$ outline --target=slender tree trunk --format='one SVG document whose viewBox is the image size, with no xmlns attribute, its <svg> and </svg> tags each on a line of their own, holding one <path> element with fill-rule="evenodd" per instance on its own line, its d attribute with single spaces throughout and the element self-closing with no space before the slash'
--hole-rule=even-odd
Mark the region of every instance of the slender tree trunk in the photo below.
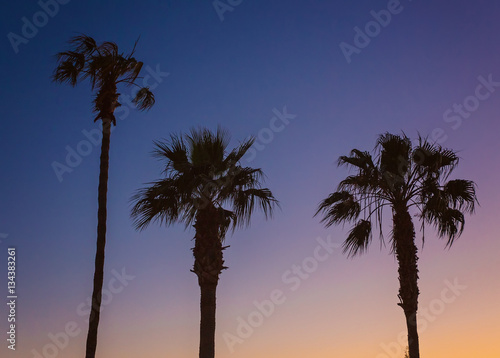
<svg viewBox="0 0 500 358">
<path fill-rule="evenodd" d="M 92 303 L 89 322 L 89 326 L 86 345 L 86 358 L 95 358 L 95 354 L 97 345 L 97 337 L 101 303 L 104 272 L 105 249 L 106 237 L 107 205 L 107 187 L 108 177 L 111 120 L 103 120 L 101 153 L 100 160 L 100 168 L 98 192 L 98 215 L 97 238 L 97 244 L 95 262 L 95 268 L 93 286 Z"/>
<path fill-rule="evenodd" d="M 402 205 L 400 207 L 396 207 L 394 211 L 393 224 L 393 232 L 395 244 L 395 251 L 399 266 L 398 272 L 400 285 L 399 294 L 400 303 L 397 304 L 402 307 L 404 311 L 408 333 L 409 358 L 419 358 L 419 343 L 417 325 L 418 296 L 419 294 L 418 283 L 417 248 L 415 244 L 415 234 L 413 222 L 406 206 Z"/>
<path fill-rule="evenodd" d="M 205 283 L 200 285 L 201 292 L 200 309 L 201 318 L 200 321 L 200 335 L 199 358 L 213 358 L 215 355 L 215 336 L 216 314 L 216 288 L 217 284 Z"/>
<path fill-rule="evenodd" d="M 223 249 L 219 233 L 219 223 L 217 209 L 210 204 L 205 208 L 199 211 L 194 226 L 196 230 L 195 239 L 195 246 L 193 250 L 195 261 L 192 271 L 198 276 L 198 282 L 201 290 L 200 311 L 200 335 L 199 358 L 214 358 L 215 354 L 215 337 L 216 315 L 216 289 L 221 271 L 225 268 L 223 265 Z"/>
</svg>

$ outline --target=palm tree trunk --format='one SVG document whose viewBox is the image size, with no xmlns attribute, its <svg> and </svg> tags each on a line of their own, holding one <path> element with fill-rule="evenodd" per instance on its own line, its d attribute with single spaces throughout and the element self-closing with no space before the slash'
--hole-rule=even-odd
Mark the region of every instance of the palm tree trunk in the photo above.
<svg viewBox="0 0 500 358">
<path fill-rule="evenodd" d="M 394 237 L 395 251 L 399 266 L 398 270 L 399 276 L 400 287 L 398 296 L 400 300 L 399 306 L 403 308 L 406 320 L 408 335 L 409 358 L 419 358 L 419 343 L 417 327 L 417 320 L 418 298 L 419 292 L 418 285 L 417 248 L 415 244 L 415 234 L 413 222 L 406 206 L 395 207 L 393 221 L 393 233 Z"/>
<path fill-rule="evenodd" d="M 92 304 L 90 313 L 89 326 L 86 345 L 86 358 L 95 358 L 97 343 L 98 324 L 99 324 L 104 272 L 105 246 L 106 240 L 107 203 L 107 187 L 108 177 L 111 120 L 103 120 L 101 153 L 100 160 L 100 168 L 98 192 L 98 215 L 97 238 L 97 244 L 95 262 L 95 268 L 93 285 Z"/>
<path fill-rule="evenodd" d="M 200 335 L 199 358 L 213 358 L 215 355 L 215 335 L 216 313 L 216 284 L 205 283 L 200 285 L 201 292 L 200 309 L 201 318 L 200 321 Z"/>
<path fill-rule="evenodd" d="M 200 309 L 200 335 L 199 358 L 214 358 L 215 354 L 215 337 L 216 315 L 216 289 L 221 271 L 225 268 L 223 265 L 223 250 L 219 232 L 218 210 L 211 205 L 198 212 L 194 226 L 196 230 L 195 239 L 195 246 L 193 250 L 195 261 L 192 271 L 198 276 L 198 282 L 201 290 Z"/>
</svg>

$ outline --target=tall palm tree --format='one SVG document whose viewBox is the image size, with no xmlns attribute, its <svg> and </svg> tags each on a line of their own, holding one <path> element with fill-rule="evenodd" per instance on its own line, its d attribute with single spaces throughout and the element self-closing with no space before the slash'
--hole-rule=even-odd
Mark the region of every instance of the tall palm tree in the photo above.
<svg viewBox="0 0 500 358">
<path fill-rule="evenodd" d="M 349 156 L 340 156 L 338 163 L 354 169 L 355 173 L 341 181 L 336 191 L 321 202 L 315 215 L 322 214 L 322 222 L 327 227 L 352 221 L 354 225 L 343 245 L 344 252 L 349 256 L 363 253 L 367 250 L 372 238 L 372 228 L 378 224 L 382 241 L 382 230 L 383 208 L 387 206 L 392 209 L 392 229 L 390 241 L 392 253 L 397 257 L 400 288 L 398 298 L 405 315 L 408 333 L 409 358 L 419 358 L 419 348 L 417 328 L 418 286 L 417 247 L 415 243 L 415 227 L 410 212 L 416 211 L 416 215 L 421 221 L 422 232 L 426 223 L 436 227 L 439 237 L 447 239 L 446 246 L 450 247 L 461 234 L 464 227 L 464 213 L 473 213 L 477 201 L 474 182 L 458 179 L 446 181 L 459 161 L 456 152 L 431 143 L 420 137 L 418 144 L 414 146 L 405 134 L 400 136 L 386 133 L 379 136 L 375 150 L 376 154 L 375 161 L 369 152 L 353 149 Z"/>
<path fill-rule="evenodd" d="M 107 190 L 111 125 L 116 125 L 116 120 L 114 114 L 115 109 L 121 105 L 118 100 L 120 94 L 116 91 L 119 84 L 132 85 L 140 87 L 132 101 L 139 110 L 146 110 L 152 107 L 154 103 L 154 96 L 147 87 L 141 87 L 135 83 L 144 64 L 133 57 L 135 46 L 130 54 L 119 53 L 117 44 L 110 42 L 104 42 L 98 45 L 92 37 L 81 35 L 72 38 L 69 42 L 71 49 L 57 54 L 58 64 L 51 79 L 58 83 L 68 83 L 73 86 L 86 79 L 90 80 L 92 90 L 97 92 L 93 101 L 94 106 L 93 110 L 97 114 L 94 121 L 102 120 L 102 138 L 98 192 L 98 210 L 97 243 L 92 300 L 86 348 L 86 358 L 91 358 L 95 357 L 97 342 L 97 334 L 100 315 L 104 269 L 104 260 L 106 236 L 107 200 Z"/>
<path fill-rule="evenodd" d="M 192 223 L 195 230 L 193 254 L 195 259 L 192 271 L 196 274 L 201 291 L 201 312 L 199 358 L 213 358 L 215 353 L 215 333 L 216 289 L 220 274 L 225 267 L 223 257 L 223 244 L 227 230 L 248 225 L 252 214 L 257 205 L 267 217 L 272 216 L 273 210 L 278 203 L 269 189 L 260 187 L 264 172 L 259 169 L 240 166 L 240 160 L 253 144 L 253 138 L 242 143 L 236 148 L 228 152 L 229 135 L 218 127 L 216 133 L 201 128 L 191 130 L 190 134 L 180 135 L 171 135 L 170 142 L 155 142 L 155 155 L 166 161 L 165 178 L 152 183 L 150 187 L 140 189 L 132 199 L 135 204 L 132 210 L 132 215 L 137 229 L 143 229 L 153 221 L 157 221 L 168 226 L 176 222 L 183 222 L 188 228 Z"/>
</svg>

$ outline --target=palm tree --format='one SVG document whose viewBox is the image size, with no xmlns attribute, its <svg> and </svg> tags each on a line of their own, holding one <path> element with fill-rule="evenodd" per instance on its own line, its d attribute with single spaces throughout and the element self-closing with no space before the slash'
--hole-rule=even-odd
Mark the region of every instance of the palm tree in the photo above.
<svg viewBox="0 0 500 358">
<path fill-rule="evenodd" d="M 259 169 L 239 166 L 240 160 L 253 144 L 253 138 L 242 143 L 236 148 L 227 153 L 229 135 L 218 127 L 216 134 L 202 128 L 191 130 L 189 135 L 171 135 L 170 142 L 155 142 L 155 155 L 166 161 L 165 178 L 152 183 L 150 187 L 140 189 L 132 199 L 135 204 L 131 212 L 137 229 L 145 229 L 153 220 L 168 226 L 177 222 L 183 222 L 188 228 L 192 223 L 195 230 L 194 265 L 192 270 L 197 276 L 201 292 L 200 308 L 201 312 L 199 358 L 213 358 L 215 353 L 215 331 L 216 289 L 220 274 L 225 267 L 223 257 L 224 241 L 227 230 L 231 227 L 233 231 L 238 227 L 247 226 L 257 205 L 263 212 L 266 218 L 272 216 L 273 210 L 278 203 L 269 189 L 260 187 L 264 172 Z"/>
<path fill-rule="evenodd" d="M 121 105 L 118 100 L 117 86 L 121 84 L 134 85 L 139 88 L 133 100 L 138 109 L 145 110 L 151 108 L 154 103 L 154 96 L 147 87 L 139 87 L 135 82 L 139 77 L 143 64 L 134 58 L 135 45 L 131 53 L 126 55 L 118 51 L 118 46 L 112 42 L 104 42 L 98 45 L 93 38 L 83 35 L 72 37 L 69 43 L 73 49 L 57 54 L 58 65 L 52 77 L 53 81 L 59 83 L 68 83 L 73 86 L 86 79 L 90 80 L 92 91 L 97 90 L 93 103 L 96 116 L 94 121 L 102 120 L 102 138 L 98 192 L 98 210 L 97 245 L 92 300 L 86 349 L 86 358 L 94 358 L 97 344 L 97 334 L 99 321 L 104 271 L 104 260 L 106 236 L 107 200 L 107 190 L 111 125 L 116 125 L 116 120 L 114 114 L 115 109 Z"/>
<path fill-rule="evenodd" d="M 383 240 L 382 230 L 383 208 L 387 206 L 392 209 L 392 230 L 390 239 L 391 251 L 397 258 L 400 287 L 398 297 L 405 315 L 408 333 L 409 358 L 419 358 L 419 348 L 416 317 L 419 291 L 418 286 L 417 247 L 415 243 L 415 230 L 410 210 L 416 210 L 421 223 L 422 233 L 425 224 L 432 224 L 437 230 L 440 238 L 447 238 L 446 247 L 450 247 L 461 234 L 464 227 L 464 213 L 473 213 L 477 201 L 474 182 L 460 179 L 445 181 L 459 162 L 456 152 L 431 143 L 420 137 L 417 145 L 413 146 L 408 137 L 386 133 L 379 136 L 375 150 L 377 155 L 374 162 L 369 152 L 353 149 L 349 156 L 341 156 L 338 161 L 338 165 L 345 165 L 354 169 L 355 173 L 341 181 L 336 191 L 321 202 L 315 215 L 322 213 L 323 217 L 321 221 L 327 227 L 352 221 L 354 225 L 343 245 L 344 253 L 351 257 L 363 253 L 367 250 L 372 238 L 372 228 L 378 224 L 381 240 Z"/>
</svg>

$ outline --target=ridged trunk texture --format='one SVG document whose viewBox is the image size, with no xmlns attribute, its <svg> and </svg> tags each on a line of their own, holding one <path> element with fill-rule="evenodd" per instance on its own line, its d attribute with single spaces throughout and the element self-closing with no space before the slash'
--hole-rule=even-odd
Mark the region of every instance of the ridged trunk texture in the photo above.
<svg viewBox="0 0 500 358">
<path fill-rule="evenodd" d="M 215 336 L 216 314 L 216 289 L 221 271 L 225 268 L 223 265 L 223 249 L 221 239 L 219 235 L 219 226 L 217 209 L 211 205 L 209 205 L 198 212 L 194 226 L 196 231 L 195 238 L 195 246 L 193 249 L 193 253 L 195 260 L 194 266 L 192 271 L 197 275 L 199 285 L 201 290 L 200 309 L 200 335 L 199 358 L 214 358 L 215 354 Z"/>
<path fill-rule="evenodd" d="M 400 300 L 399 305 L 403 308 L 406 320 L 408 335 L 409 358 L 419 358 L 419 343 L 417 327 L 417 321 L 418 299 L 419 294 L 418 283 L 417 248 L 415 244 L 415 233 L 412 219 L 405 205 L 394 208 L 393 225 L 393 232 L 395 243 L 395 251 L 399 266 L 398 272 L 399 276 L 400 287 L 398 296 Z"/>
<path fill-rule="evenodd" d="M 97 241 L 92 299 L 92 304 L 90 313 L 89 324 L 86 347 L 86 358 L 95 358 L 97 343 L 98 324 L 99 324 L 104 272 L 105 249 L 106 237 L 107 205 L 107 189 L 108 177 L 111 120 L 103 121 L 101 153 L 100 160 L 100 167 L 98 191 L 98 214 Z"/>
</svg>

